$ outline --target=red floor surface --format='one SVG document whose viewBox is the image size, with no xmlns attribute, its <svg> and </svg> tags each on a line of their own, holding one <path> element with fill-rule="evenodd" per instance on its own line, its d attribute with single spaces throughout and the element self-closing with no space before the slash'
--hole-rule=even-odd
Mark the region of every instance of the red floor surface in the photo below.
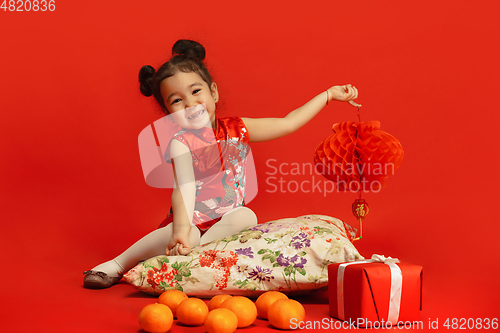
<svg viewBox="0 0 500 333">
<path fill-rule="evenodd" d="M 41 271 L 21 270 L 26 276 L 26 280 L 21 279 L 14 282 L 11 288 L 3 288 L 3 301 L 2 312 L 2 332 L 110 332 L 143 332 L 138 323 L 138 314 L 145 305 L 155 302 L 156 298 L 138 291 L 123 281 L 109 289 L 103 290 L 86 290 L 81 285 L 82 276 L 78 274 L 76 265 L 69 265 L 64 268 Z M 399 329 L 422 332 L 429 331 L 449 331 L 443 326 L 447 318 L 489 318 L 498 317 L 498 308 L 493 306 L 488 308 L 479 306 L 473 302 L 469 304 L 464 301 L 458 302 L 444 296 L 437 290 L 432 290 L 433 279 L 429 277 L 425 282 L 424 291 L 424 306 L 420 319 L 422 323 L 416 323 L 412 325 L 424 325 L 410 329 L 409 323 Z M 328 302 L 327 291 L 306 296 L 295 297 L 306 308 L 306 321 L 317 321 L 315 330 L 304 329 L 306 331 L 325 331 L 329 328 L 335 330 L 335 319 L 331 319 L 328 314 Z M 252 326 L 237 331 L 246 332 L 277 331 L 265 320 L 257 319 Z M 187 327 L 175 321 L 170 332 L 204 332 L 204 327 Z M 439 330 L 429 330 L 429 323 L 439 319 Z M 35 275 L 38 277 L 36 282 L 28 277 Z M 461 298 L 472 296 L 463 293 Z M 24 283 L 31 281 L 29 287 Z"/>
</svg>

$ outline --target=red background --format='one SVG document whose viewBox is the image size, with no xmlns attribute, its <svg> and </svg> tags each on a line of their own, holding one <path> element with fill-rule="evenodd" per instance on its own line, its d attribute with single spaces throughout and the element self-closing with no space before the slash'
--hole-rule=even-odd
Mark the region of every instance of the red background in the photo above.
<svg viewBox="0 0 500 333">
<path fill-rule="evenodd" d="M 8 332 L 24 332 L 34 329 L 39 332 L 138 332 L 137 316 L 141 308 L 155 300 L 122 283 L 108 290 L 94 291 L 82 288 L 82 272 L 115 256 L 141 236 L 154 229 L 169 211 L 170 191 L 148 187 L 143 179 L 137 145 L 139 131 L 161 116 L 153 100 L 140 96 L 137 79 L 139 68 L 147 63 L 157 67 L 168 59 L 172 45 L 179 37 L 199 40 L 207 49 L 207 63 L 220 89 L 219 116 L 281 117 L 332 85 L 352 83 L 359 89 L 363 120 L 380 120 L 383 129 L 400 140 L 406 152 L 403 164 L 380 193 L 364 195 L 371 208 L 358 249 L 366 257 L 379 253 L 424 266 L 424 324 L 439 317 L 440 325 L 448 318 L 491 318 L 498 315 L 499 288 L 497 203 L 498 169 L 498 92 L 499 26 L 495 1 L 421 1 L 417 2 L 347 1 L 312 1 L 293 6 L 290 2 L 256 1 L 242 3 L 231 1 L 79 1 L 70 3 L 56 0 L 55 12 L 0 12 L 1 41 L 0 71 L 1 151 L 1 264 L 2 326 Z M 332 103 L 314 119 L 293 135 L 272 142 L 252 144 L 259 180 L 259 196 L 249 204 L 261 221 L 317 213 L 335 216 L 357 226 L 349 208 L 356 195 L 349 193 L 270 193 L 268 159 L 276 159 L 275 166 L 284 163 L 311 163 L 315 146 L 329 134 L 332 123 L 355 119 L 355 108 L 343 103 Z M 324 294 L 314 298 L 302 298 L 310 320 L 329 316 Z M 311 174 L 297 176 L 281 175 L 286 182 L 311 180 Z M 257 321 L 258 328 L 267 327 L 267 322 Z"/>
</svg>

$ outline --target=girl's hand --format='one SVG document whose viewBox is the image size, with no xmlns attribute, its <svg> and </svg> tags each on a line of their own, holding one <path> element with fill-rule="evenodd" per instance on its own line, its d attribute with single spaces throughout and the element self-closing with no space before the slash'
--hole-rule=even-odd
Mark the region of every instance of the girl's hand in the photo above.
<svg viewBox="0 0 500 333">
<path fill-rule="evenodd" d="M 170 255 L 173 256 L 184 255 L 190 252 L 184 253 L 184 252 L 182 244 L 178 243 L 171 249 L 170 250 Z"/>
<path fill-rule="evenodd" d="M 166 256 L 167 255 L 186 255 L 190 253 L 191 251 L 188 235 L 173 235 L 169 242 L 165 251 Z"/>
<path fill-rule="evenodd" d="M 355 87 L 350 84 L 346 85 L 340 86 L 334 86 L 328 89 L 328 93 L 329 101 L 333 101 L 332 100 L 348 102 L 352 105 L 356 107 L 361 107 L 361 105 L 354 102 L 353 100 L 357 98 L 358 96 L 358 91 Z"/>
</svg>

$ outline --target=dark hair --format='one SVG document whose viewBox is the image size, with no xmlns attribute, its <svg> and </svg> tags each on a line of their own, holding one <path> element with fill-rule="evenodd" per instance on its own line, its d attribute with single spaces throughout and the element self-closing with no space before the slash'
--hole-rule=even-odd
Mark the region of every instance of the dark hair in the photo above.
<svg viewBox="0 0 500 333">
<path fill-rule="evenodd" d="M 167 109 L 160 91 L 160 85 L 163 80 L 174 75 L 178 71 L 187 73 L 192 72 L 199 74 L 202 79 L 211 87 L 212 83 L 212 79 L 210 74 L 203 62 L 205 58 L 205 48 L 198 42 L 190 40 L 179 40 L 172 46 L 172 55 L 171 59 L 162 65 L 157 71 L 150 65 L 146 65 L 141 68 L 139 74 L 140 90 L 143 95 L 148 97 L 153 95 L 164 113 L 168 113 Z"/>
</svg>

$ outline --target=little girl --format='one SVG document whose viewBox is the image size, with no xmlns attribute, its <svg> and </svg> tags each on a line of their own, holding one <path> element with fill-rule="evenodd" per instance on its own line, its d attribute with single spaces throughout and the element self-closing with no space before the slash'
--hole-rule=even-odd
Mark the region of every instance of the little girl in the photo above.
<svg viewBox="0 0 500 333">
<path fill-rule="evenodd" d="M 243 118 L 237 117 L 217 118 L 214 113 L 219 99 L 218 89 L 204 64 L 205 50 L 201 44 L 188 40 L 179 40 L 173 46 L 171 59 L 160 67 L 157 72 L 152 66 L 143 66 L 139 74 L 140 88 L 142 95 L 154 97 L 162 109 L 181 129 L 174 135 L 165 153 L 165 158 L 173 167 L 175 184 L 171 199 L 171 211 L 157 230 L 153 231 L 135 243 L 120 255 L 85 272 L 84 288 L 106 288 L 118 282 L 124 273 L 142 261 L 158 255 L 185 255 L 191 252 L 192 247 L 229 236 L 258 223 L 252 210 L 244 206 L 244 181 L 229 181 L 223 156 L 225 148 L 238 147 L 241 154 L 248 142 L 268 141 L 293 133 L 309 121 L 331 100 L 346 101 L 357 107 L 353 101 L 358 95 L 357 89 L 351 85 L 334 86 L 321 93 L 283 118 Z"/>
</svg>

